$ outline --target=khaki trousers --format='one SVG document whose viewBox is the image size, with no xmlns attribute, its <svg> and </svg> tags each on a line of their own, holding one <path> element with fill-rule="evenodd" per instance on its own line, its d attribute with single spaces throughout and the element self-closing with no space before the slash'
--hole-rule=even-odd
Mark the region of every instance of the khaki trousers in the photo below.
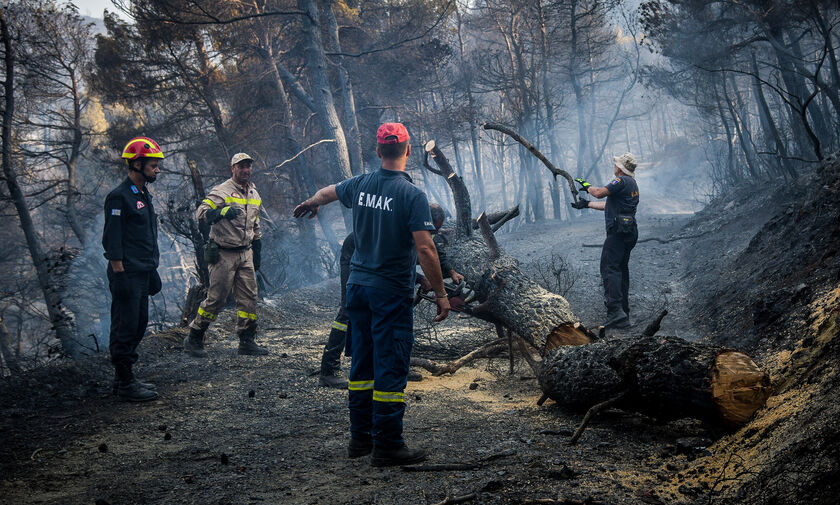
<svg viewBox="0 0 840 505">
<path fill-rule="evenodd" d="M 237 334 L 241 335 L 248 330 L 253 331 L 256 327 L 256 312 L 258 293 L 258 289 L 253 261 L 253 254 L 251 248 L 238 251 L 219 249 L 219 259 L 215 264 L 209 265 L 209 285 L 206 299 L 201 303 L 197 314 L 190 327 L 199 330 L 205 330 L 215 320 L 225 304 L 227 298 L 232 288 L 237 307 Z"/>
</svg>

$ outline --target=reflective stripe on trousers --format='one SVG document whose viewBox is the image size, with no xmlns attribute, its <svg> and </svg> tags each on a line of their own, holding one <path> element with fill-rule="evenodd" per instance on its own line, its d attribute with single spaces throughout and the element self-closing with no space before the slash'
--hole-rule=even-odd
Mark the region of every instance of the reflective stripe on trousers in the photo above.
<svg viewBox="0 0 840 505">
<path fill-rule="evenodd" d="M 232 289 L 237 305 L 237 319 L 236 326 L 238 333 L 255 326 L 257 317 L 256 311 L 258 290 L 253 262 L 253 253 L 250 248 L 238 251 L 219 249 L 219 259 L 216 263 L 209 266 L 210 279 L 206 297 L 199 307 L 197 316 L 191 322 L 190 327 L 196 329 L 206 329 L 216 319 L 218 314 L 224 307 L 228 295 Z"/>
</svg>

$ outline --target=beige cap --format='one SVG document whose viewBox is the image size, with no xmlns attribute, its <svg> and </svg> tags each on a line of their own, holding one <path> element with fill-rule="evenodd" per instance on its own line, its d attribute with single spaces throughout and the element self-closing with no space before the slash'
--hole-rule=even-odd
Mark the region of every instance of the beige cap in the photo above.
<svg viewBox="0 0 840 505">
<path fill-rule="evenodd" d="M 253 161 L 253 158 L 249 155 L 245 153 L 240 152 L 233 155 L 230 165 L 232 166 L 244 160 L 249 160 Z"/>
<path fill-rule="evenodd" d="M 629 176 L 634 177 L 635 170 L 637 167 L 637 163 L 633 153 L 627 152 L 621 155 L 613 157 L 614 165 L 620 169 L 624 173 Z"/>
</svg>

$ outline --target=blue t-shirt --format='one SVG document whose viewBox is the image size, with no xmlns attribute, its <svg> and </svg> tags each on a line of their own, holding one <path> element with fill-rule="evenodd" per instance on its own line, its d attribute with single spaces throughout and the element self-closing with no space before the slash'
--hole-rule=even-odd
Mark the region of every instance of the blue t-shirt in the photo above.
<svg viewBox="0 0 840 505">
<path fill-rule="evenodd" d="M 377 288 L 390 293 L 412 297 L 415 282 L 417 254 L 412 232 L 424 230 L 434 231 L 427 198 L 424 193 L 411 182 L 411 178 L 403 172 L 381 169 L 374 172 L 350 178 L 336 185 L 336 192 L 341 203 L 352 210 L 354 231 L 355 251 L 351 260 L 348 283 Z"/>
<path fill-rule="evenodd" d="M 622 175 L 613 179 L 606 187 L 609 191 L 606 201 L 605 208 L 606 232 L 609 233 L 616 227 L 616 219 L 619 214 L 626 215 L 635 215 L 639 201 L 639 193 L 638 186 L 634 178 L 626 175 Z"/>
</svg>

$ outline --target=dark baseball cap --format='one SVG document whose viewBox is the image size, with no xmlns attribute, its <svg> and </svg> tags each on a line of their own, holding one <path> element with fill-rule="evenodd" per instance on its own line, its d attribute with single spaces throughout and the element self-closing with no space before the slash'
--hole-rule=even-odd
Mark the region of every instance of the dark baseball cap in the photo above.
<svg viewBox="0 0 840 505">
<path fill-rule="evenodd" d="M 379 128 L 377 132 L 377 143 L 382 144 L 392 144 L 401 143 L 409 140 L 409 135 L 405 126 L 401 123 L 383 123 Z"/>
</svg>

